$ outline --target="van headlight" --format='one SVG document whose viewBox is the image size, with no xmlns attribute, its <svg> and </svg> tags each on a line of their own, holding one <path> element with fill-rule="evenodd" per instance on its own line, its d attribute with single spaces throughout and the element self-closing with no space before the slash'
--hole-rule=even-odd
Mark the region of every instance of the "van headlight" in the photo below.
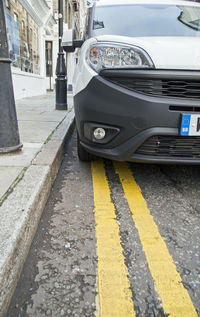
<svg viewBox="0 0 200 317">
<path fill-rule="evenodd" d="M 89 66 L 93 68 L 96 72 L 100 72 L 102 69 L 111 68 L 154 68 L 154 64 L 148 54 L 142 49 L 136 46 L 130 46 L 118 44 L 108 43 L 99 43 L 91 45 L 86 54 L 86 59 Z"/>
</svg>

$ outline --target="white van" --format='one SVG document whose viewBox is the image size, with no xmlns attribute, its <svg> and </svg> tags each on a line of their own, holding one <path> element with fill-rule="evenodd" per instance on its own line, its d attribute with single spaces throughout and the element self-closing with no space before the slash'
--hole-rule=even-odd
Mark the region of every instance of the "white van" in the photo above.
<svg viewBox="0 0 200 317">
<path fill-rule="evenodd" d="M 89 8 L 87 17 L 84 41 L 79 53 L 78 63 L 75 70 L 73 87 L 76 122 L 78 134 L 78 152 L 80 160 L 90 160 L 95 155 L 113 159 L 140 162 L 179 163 L 200 164 L 200 5 L 194 2 L 166 0 L 101 0 L 96 2 Z M 72 38 L 67 40 L 68 32 L 63 39 L 63 46 L 66 51 L 73 51 L 75 47 L 81 45 L 81 41 L 76 41 Z"/>
</svg>

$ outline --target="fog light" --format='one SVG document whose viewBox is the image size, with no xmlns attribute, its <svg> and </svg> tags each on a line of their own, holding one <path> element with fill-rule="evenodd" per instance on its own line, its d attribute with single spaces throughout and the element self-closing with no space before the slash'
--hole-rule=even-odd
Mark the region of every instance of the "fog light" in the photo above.
<svg viewBox="0 0 200 317">
<path fill-rule="evenodd" d="M 101 128 L 96 128 L 93 133 L 95 139 L 100 140 L 101 140 L 105 137 L 106 133 L 105 129 Z"/>
</svg>

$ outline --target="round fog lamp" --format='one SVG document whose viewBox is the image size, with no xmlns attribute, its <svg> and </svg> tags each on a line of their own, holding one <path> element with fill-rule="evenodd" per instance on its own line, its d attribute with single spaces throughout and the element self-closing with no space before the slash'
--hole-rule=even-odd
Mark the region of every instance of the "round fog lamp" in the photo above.
<svg viewBox="0 0 200 317">
<path fill-rule="evenodd" d="M 100 140 L 104 138 L 106 134 L 106 133 L 105 129 L 101 128 L 96 128 L 93 133 L 95 139 Z"/>
</svg>

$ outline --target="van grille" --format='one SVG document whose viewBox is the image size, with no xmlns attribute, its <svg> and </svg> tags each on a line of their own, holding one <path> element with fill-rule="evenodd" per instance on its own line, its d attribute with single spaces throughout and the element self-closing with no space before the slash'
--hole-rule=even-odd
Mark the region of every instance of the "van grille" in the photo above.
<svg viewBox="0 0 200 317">
<path fill-rule="evenodd" d="M 145 94 L 154 96 L 169 97 L 173 97 L 195 99 L 200 99 L 200 81 L 188 80 L 176 79 L 178 80 L 158 79 L 148 79 L 130 78 L 111 77 L 109 78 L 107 77 L 108 80 L 114 83 L 130 90 Z"/>
<path fill-rule="evenodd" d="M 153 136 L 145 141 L 141 146 L 137 149 L 136 154 L 151 156 L 163 157 L 167 157 L 188 158 L 199 159 L 200 157 L 200 137 L 192 137 L 170 136 Z"/>
</svg>

